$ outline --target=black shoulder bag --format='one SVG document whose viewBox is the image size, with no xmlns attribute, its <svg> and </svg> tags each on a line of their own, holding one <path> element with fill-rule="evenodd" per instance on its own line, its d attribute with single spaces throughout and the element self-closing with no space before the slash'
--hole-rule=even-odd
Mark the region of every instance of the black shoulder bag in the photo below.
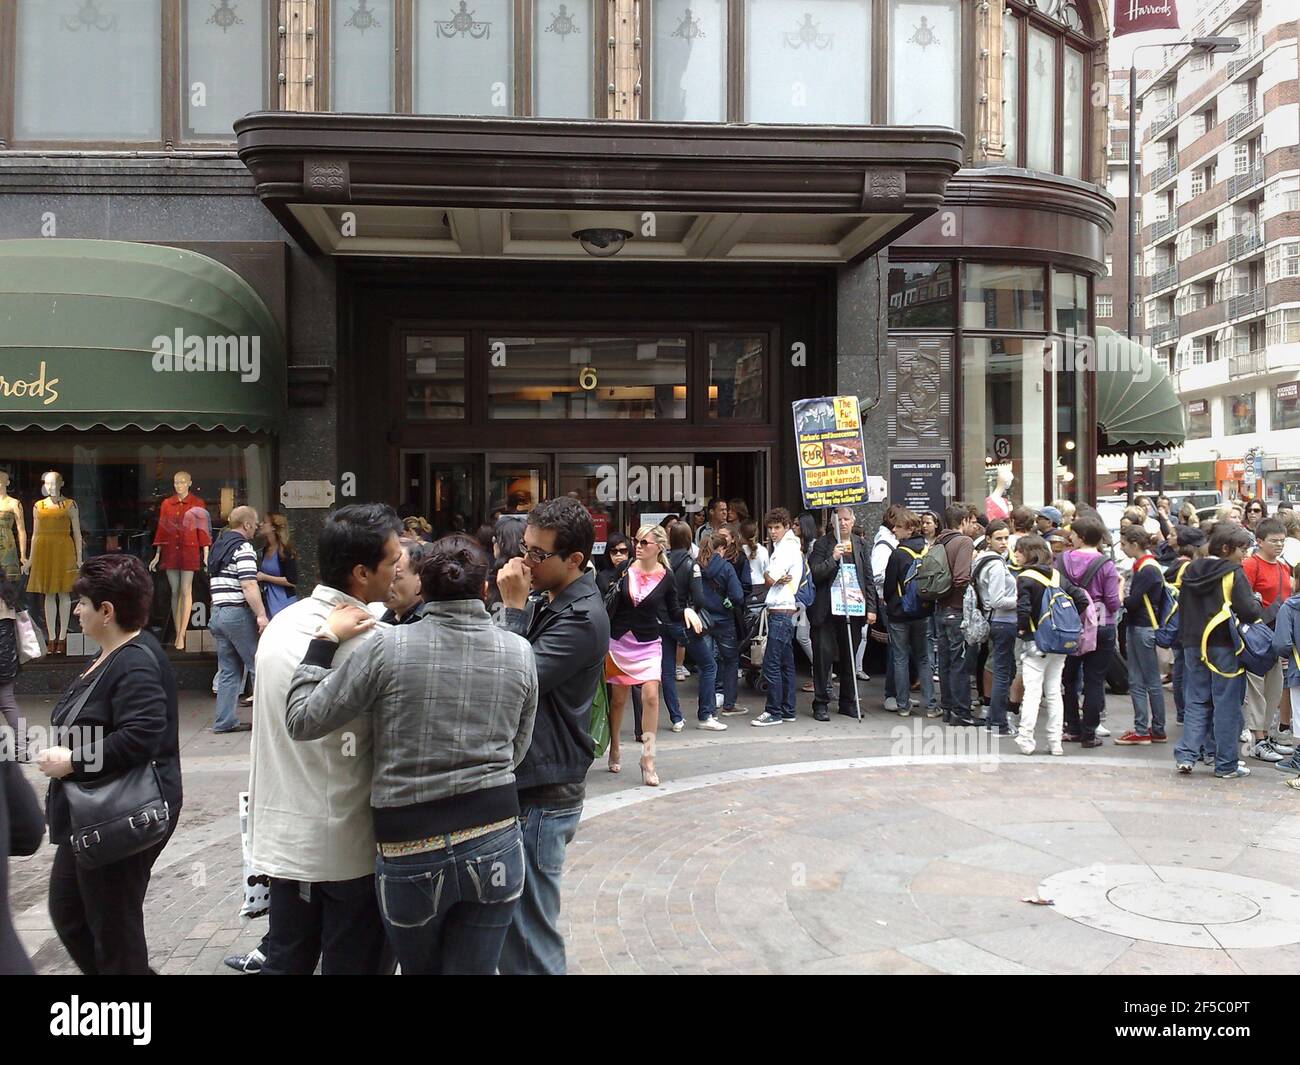
<svg viewBox="0 0 1300 1065">
<path fill-rule="evenodd" d="M 70 840 L 77 865 L 89 869 L 102 868 L 141 852 L 165 839 L 170 825 L 170 806 L 164 798 L 155 760 L 151 760 L 107 779 L 79 782 L 65 780 L 61 782 L 69 808 L 72 829 Z M 100 672 L 78 699 L 60 727 L 70 727 L 86 704 L 102 676 Z M 106 663 L 98 668 L 107 669 Z"/>
</svg>

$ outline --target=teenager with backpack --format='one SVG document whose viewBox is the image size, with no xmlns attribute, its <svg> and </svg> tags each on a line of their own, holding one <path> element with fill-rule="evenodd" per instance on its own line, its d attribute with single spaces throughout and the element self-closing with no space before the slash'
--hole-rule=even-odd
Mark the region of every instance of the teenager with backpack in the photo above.
<svg viewBox="0 0 1300 1065">
<path fill-rule="evenodd" d="M 923 599 L 934 604 L 942 710 L 945 723 L 968 726 L 976 724 L 971 715 L 970 682 L 966 659 L 966 642 L 962 627 L 964 595 L 971 578 L 971 565 L 974 551 L 973 536 L 980 534 L 975 508 L 968 504 L 958 503 L 945 508 L 944 527 L 925 556 L 919 563 L 916 577 L 918 592 Z"/>
<path fill-rule="evenodd" d="M 1164 573 L 1153 553 L 1150 535 L 1140 526 L 1130 525 L 1120 534 L 1121 551 L 1134 562 L 1124 602 L 1125 617 L 1127 624 L 1127 662 L 1130 696 L 1134 711 L 1134 727 L 1115 739 L 1116 745 L 1148 745 L 1154 742 L 1167 742 L 1164 697 L 1155 637 L 1166 601 Z"/>
<path fill-rule="evenodd" d="M 1282 660 L 1285 690 L 1292 700 L 1296 699 L 1295 690 L 1300 687 L 1300 594 L 1294 594 L 1283 603 L 1276 617 L 1272 648 L 1274 653 Z M 1274 764 L 1274 768 L 1284 772 L 1300 772 L 1300 750 L 1296 750 L 1289 756 Z M 1300 791 L 1300 776 L 1286 781 L 1287 786 Z"/>
<path fill-rule="evenodd" d="M 801 590 L 807 570 L 798 534 L 794 531 L 790 514 L 783 508 L 773 508 L 765 515 L 764 522 L 773 548 L 765 578 L 768 588 L 765 604 L 768 625 L 766 646 L 762 664 L 762 675 L 768 686 L 765 711 L 750 722 L 752 726 L 763 727 L 796 720 L 796 677 L 793 652 L 794 627 L 800 604 L 797 595 Z M 811 590 L 811 579 L 806 583 Z"/>
<path fill-rule="evenodd" d="M 1276 518 L 1265 518 L 1255 525 L 1256 550 L 1242 562 L 1242 570 L 1260 604 L 1264 623 L 1272 628 L 1281 608 L 1292 592 L 1291 569 L 1281 557 L 1286 545 L 1286 526 Z M 1248 673 L 1244 710 L 1244 724 L 1251 734 L 1249 756 L 1261 761 L 1276 763 L 1293 754 L 1296 748 L 1270 738 L 1270 733 L 1276 721 L 1283 688 L 1283 664 L 1275 661 L 1265 676 Z"/>
<path fill-rule="evenodd" d="M 900 504 L 895 503 L 888 506 L 873 539 L 870 558 L 871 571 L 875 582 L 878 604 L 877 628 L 884 631 L 885 642 L 889 637 L 888 620 L 885 614 L 886 596 L 884 575 L 890 559 L 897 549 L 898 538 L 895 532 L 896 518 L 907 508 Z M 885 686 L 884 710 L 891 712 L 898 712 L 898 701 L 894 683 L 891 651 L 886 647 Z"/>
<path fill-rule="evenodd" d="M 988 616 L 990 654 L 993 678 L 986 728 L 1003 736 L 1014 735 L 1007 721 L 1009 690 L 1016 671 L 1016 654 L 1018 591 L 1017 580 L 1006 563 L 1010 530 L 1005 521 L 995 519 L 989 523 L 985 535 L 986 548 L 975 557 L 972 568 L 972 583 L 978 608 Z"/>
<path fill-rule="evenodd" d="M 1185 726 L 1173 753 L 1179 773 L 1189 774 L 1202 751 L 1213 751 L 1216 777 L 1222 779 L 1241 778 L 1251 773 L 1238 759 L 1246 679 L 1231 632 L 1233 623 L 1255 623 L 1263 616 L 1241 565 L 1252 539 L 1244 529 L 1229 522 L 1216 522 L 1209 542 L 1208 557 L 1193 560 L 1183 575 L 1179 600 L 1180 630 L 1184 656 Z"/>
<path fill-rule="evenodd" d="M 1205 557 L 1207 539 L 1199 528 L 1183 525 L 1176 526 L 1178 559 L 1166 569 L 1164 579 L 1177 595 L 1181 593 L 1181 582 L 1187 567 L 1194 558 Z M 1185 711 L 1184 684 L 1184 668 L 1181 635 L 1181 608 L 1175 618 L 1175 632 L 1171 647 L 1173 654 L 1173 666 L 1171 672 L 1171 683 L 1178 724 L 1183 724 Z"/>
<path fill-rule="evenodd" d="M 1065 552 L 1056 563 L 1065 582 L 1085 592 L 1090 602 L 1084 613 L 1084 646 L 1092 646 L 1092 650 L 1068 657 L 1063 670 L 1065 742 L 1078 742 L 1087 749 L 1103 745 L 1098 733 L 1105 699 L 1105 680 L 1116 646 L 1116 620 L 1120 609 L 1119 578 L 1115 563 L 1100 549 L 1107 536 L 1104 524 L 1091 514 L 1082 514 L 1073 522 L 1072 532 L 1082 546 Z M 1079 703 L 1079 682 L 1082 676 L 1082 714 Z"/>
<path fill-rule="evenodd" d="M 927 553 L 927 544 L 920 530 L 920 516 L 904 508 L 895 514 L 894 529 L 899 543 L 886 564 L 884 578 L 885 606 L 890 642 L 890 667 L 896 699 L 897 712 L 902 716 L 909 716 L 911 708 L 910 691 L 911 666 L 915 662 L 920 688 L 921 703 L 927 717 L 936 718 L 940 713 L 935 695 L 929 629 L 933 606 L 921 599 L 917 593 L 915 578 L 919 560 Z M 885 709 L 891 710 L 887 699 Z"/>
<path fill-rule="evenodd" d="M 1046 727 L 1049 753 L 1062 756 L 1063 704 L 1061 682 L 1066 656 L 1042 638 L 1039 629 L 1051 624 L 1050 596 L 1063 592 L 1060 574 L 1053 567 L 1050 547 L 1042 537 L 1030 534 L 1022 537 L 1015 548 L 1021 571 L 1017 581 L 1017 634 L 1020 640 L 1020 662 L 1024 677 L 1024 689 L 1016 744 L 1022 754 L 1032 755 L 1036 749 L 1034 733 L 1040 706 L 1046 705 L 1047 717 Z"/>
</svg>

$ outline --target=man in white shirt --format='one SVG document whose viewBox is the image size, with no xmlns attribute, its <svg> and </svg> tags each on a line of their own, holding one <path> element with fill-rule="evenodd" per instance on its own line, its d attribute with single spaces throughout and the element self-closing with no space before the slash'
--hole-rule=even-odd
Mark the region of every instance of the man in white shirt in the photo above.
<svg viewBox="0 0 1300 1065">
<path fill-rule="evenodd" d="M 764 523 L 774 546 L 765 576 L 768 589 L 765 605 L 768 617 L 768 633 L 761 671 L 768 686 L 765 712 L 750 722 L 753 726 L 762 727 L 795 720 L 795 700 L 797 688 L 793 649 L 798 604 L 794 596 L 806 566 L 798 536 L 793 529 L 791 515 L 783 508 L 774 508 L 765 515 Z"/>
<path fill-rule="evenodd" d="M 290 681 L 315 634 L 338 604 L 365 608 L 366 603 L 386 599 L 401 555 L 401 522 L 393 508 L 379 503 L 345 506 L 330 515 L 320 537 L 318 553 L 321 582 L 308 597 L 279 611 L 264 633 L 257 652 L 249 793 L 249 834 L 253 867 L 271 878 L 269 931 L 262 948 L 266 956 L 261 973 L 311 975 L 319 960 L 323 974 L 379 974 L 389 952 L 374 889 L 375 843 L 370 806 L 372 775 L 371 729 L 358 719 L 316 741 L 292 741 L 285 719 Z M 333 663 L 338 668 L 352 653 L 365 653 L 374 629 L 340 645 Z"/>
</svg>

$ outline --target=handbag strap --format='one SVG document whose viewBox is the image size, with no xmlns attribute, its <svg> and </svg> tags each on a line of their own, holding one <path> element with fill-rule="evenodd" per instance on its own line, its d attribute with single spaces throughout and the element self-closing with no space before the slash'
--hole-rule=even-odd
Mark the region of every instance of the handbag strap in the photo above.
<svg viewBox="0 0 1300 1065">
<path fill-rule="evenodd" d="M 86 704 L 100 681 L 107 663 L 106 662 L 96 669 L 94 677 L 74 703 L 68 716 L 57 726 L 65 729 L 71 726 Z"/>
</svg>

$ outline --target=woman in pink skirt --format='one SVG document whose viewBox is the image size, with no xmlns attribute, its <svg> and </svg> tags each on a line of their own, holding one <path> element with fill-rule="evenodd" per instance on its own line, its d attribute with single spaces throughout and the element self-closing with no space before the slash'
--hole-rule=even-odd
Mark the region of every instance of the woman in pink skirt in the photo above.
<svg viewBox="0 0 1300 1065">
<path fill-rule="evenodd" d="M 674 580 L 668 579 L 666 556 L 668 545 L 666 532 L 661 525 L 643 525 L 636 534 L 633 561 L 623 567 L 613 579 L 619 584 L 616 601 L 610 617 L 610 640 L 605 673 L 611 687 L 610 710 L 611 736 L 608 755 L 610 773 L 621 771 L 619 744 L 621 723 L 631 686 L 642 685 L 643 719 L 641 770 L 644 785 L 656 786 L 660 783 L 654 764 L 662 654 L 659 632 L 661 617 L 686 625 L 698 634 L 702 623 L 695 611 L 679 603 Z"/>
</svg>

